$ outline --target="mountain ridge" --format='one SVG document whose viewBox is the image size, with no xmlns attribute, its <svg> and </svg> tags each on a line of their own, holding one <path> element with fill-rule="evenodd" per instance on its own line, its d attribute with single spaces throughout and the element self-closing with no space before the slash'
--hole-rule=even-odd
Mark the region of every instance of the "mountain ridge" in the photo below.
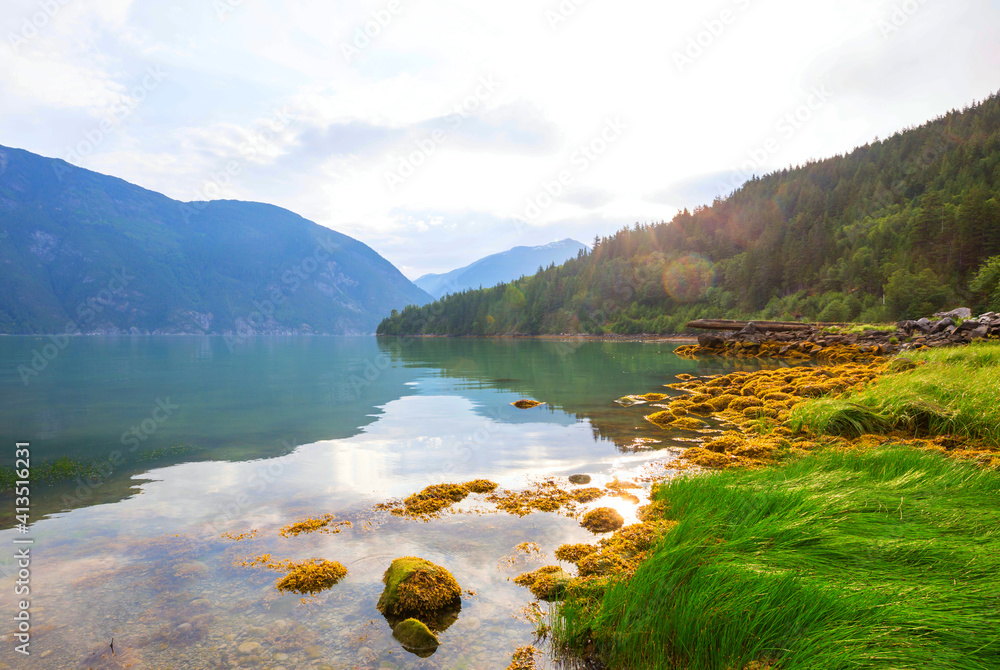
<svg viewBox="0 0 1000 670">
<path fill-rule="evenodd" d="M 424 304 L 432 298 L 405 278 L 400 271 L 366 244 L 272 204 L 230 200 L 181 202 L 141 186 L 20 149 L 0 146 L 0 330 L 9 334 L 221 334 L 239 338 L 257 334 L 370 334 L 385 314 L 409 304 Z"/>
<path fill-rule="evenodd" d="M 434 274 L 426 274 L 414 280 L 415 284 L 436 298 L 470 289 L 493 287 L 499 283 L 512 281 L 537 271 L 539 267 L 547 267 L 553 263 L 559 264 L 588 249 L 586 245 L 570 238 L 566 238 L 543 245 L 531 246 L 516 246 L 510 249 L 483 257 L 469 264 L 446 273 Z"/>
</svg>

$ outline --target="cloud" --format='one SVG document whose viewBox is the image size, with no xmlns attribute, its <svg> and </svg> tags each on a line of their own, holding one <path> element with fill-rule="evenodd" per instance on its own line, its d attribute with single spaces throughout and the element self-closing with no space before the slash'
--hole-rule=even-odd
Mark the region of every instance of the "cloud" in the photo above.
<svg viewBox="0 0 1000 670">
<path fill-rule="evenodd" d="M 356 58 L 346 58 L 342 49 L 387 8 L 384 0 L 312 2 L 246 1 L 221 14 L 202 0 L 175 0 L 170 3 L 72 0 L 19 48 L 0 43 L 0 143 L 62 158 L 141 82 L 147 67 L 163 67 L 169 77 L 99 143 L 82 164 L 184 200 L 193 199 L 211 183 L 223 181 L 219 196 L 271 202 L 367 242 L 409 272 L 446 271 L 517 244 L 535 245 L 569 236 L 586 243 L 632 222 L 670 219 L 679 207 L 695 207 L 731 190 L 733 176 L 772 139 L 780 140 L 753 171 L 762 172 L 838 153 L 982 98 L 995 88 L 1000 59 L 1000 10 L 994 1 L 966 0 L 948 4 L 889 0 L 845 0 L 835 3 L 721 1 L 715 4 L 638 2 L 625 11 L 612 3 L 581 3 L 554 24 L 547 12 L 560 12 L 559 3 L 516 0 L 495 4 L 464 0 L 435 3 L 400 0 L 400 10 L 379 25 Z M 19 30 L 38 8 L 36 0 L 11 0 L 0 7 L 0 37 Z M 790 134 L 778 129 L 818 86 L 827 86 L 833 96 Z M 614 118 L 627 126 L 594 160 L 576 160 Z M 920 7 L 886 35 L 879 22 L 903 5 Z M 285 106 L 296 110 L 292 123 L 264 137 L 269 119 Z M 680 71 L 674 58 L 695 40 L 704 43 L 692 64 Z M 536 218 L 525 218 L 527 204 L 550 198 Z M 726 8 L 736 16 L 721 29 L 715 23 Z M 567 170 L 572 178 L 562 189 L 554 185 Z M 406 168 L 401 183 L 386 177 Z M 221 178 L 235 160 L 239 173 Z M 444 132 L 427 150 L 435 131 Z"/>
</svg>

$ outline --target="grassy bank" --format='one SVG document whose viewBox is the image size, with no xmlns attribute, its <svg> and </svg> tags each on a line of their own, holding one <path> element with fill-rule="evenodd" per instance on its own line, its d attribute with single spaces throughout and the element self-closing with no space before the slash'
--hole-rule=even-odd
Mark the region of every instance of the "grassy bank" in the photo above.
<svg viewBox="0 0 1000 670">
<path fill-rule="evenodd" d="M 736 670 L 856 668 L 979 669 L 1000 668 L 1000 468 L 995 467 L 1000 433 L 1000 344 L 921 351 L 879 366 L 845 366 L 685 381 L 671 386 L 690 394 L 673 400 L 663 414 L 682 415 L 676 407 L 698 401 L 713 403 L 713 415 L 738 429 L 685 452 L 685 460 L 729 469 L 663 482 L 655 491 L 656 513 L 677 525 L 658 540 L 632 577 L 575 579 L 552 623 L 555 639 L 573 649 L 596 651 L 612 668 Z M 731 457 L 761 447 L 746 413 L 755 411 L 753 400 L 771 410 L 764 429 L 775 447 L 756 459 Z"/>
<path fill-rule="evenodd" d="M 553 626 L 556 638 L 574 648 L 593 646 L 612 668 L 737 670 L 753 668 L 852 668 L 1000 668 L 1000 473 L 933 453 L 900 448 L 864 452 L 824 452 L 799 458 L 779 467 L 725 471 L 665 482 L 655 496 L 666 503 L 666 517 L 676 522 L 629 581 L 585 581 L 572 588 Z"/>
<path fill-rule="evenodd" d="M 901 371 L 885 375 L 864 389 L 840 398 L 816 400 L 794 407 L 790 422 L 793 429 L 806 428 L 815 432 L 848 436 L 897 430 L 917 435 L 952 435 L 1000 447 L 1000 345 L 992 342 L 961 347 L 927 350 L 908 354 L 905 358 L 919 365 L 907 370 L 903 358 L 897 359 Z"/>
</svg>

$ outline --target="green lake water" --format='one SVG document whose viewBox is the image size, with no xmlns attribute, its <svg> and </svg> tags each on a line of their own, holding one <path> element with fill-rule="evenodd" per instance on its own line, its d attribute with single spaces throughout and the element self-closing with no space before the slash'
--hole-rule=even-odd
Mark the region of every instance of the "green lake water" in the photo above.
<svg viewBox="0 0 1000 670">
<path fill-rule="evenodd" d="M 670 474 L 669 463 L 690 436 L 666 433 L 643 420 L 650 406 L 622 407 L 612 402 L 623 395 L 665 390 L 678 373 L 715 374 L 756 363 L 689 361 L 673 355 L 674 343 L 597 341 L 288 337 L 258 338 L 230 347 L 222 337 L 75 337 L 26 383 L 20 374 L 49 339 L 5 336 L 0 341 L 0 435 L 5 466 L 11 466 L 16 442 L 29 442 L 33 467 L 63 457 L 91 465 L 92 477 L 32 487 L 29 533 L 16 531 L 11 492 L 0 493 L 0 543 L 31 537 L 31 659 L 24 659 L 5 644 L 0 668 L 505 668 L 515 647 L 534 642 L 533 625 L 522 615 L 532 596 L 510 580 L 519 573 L 556 562 L 552 552 L 562 543 L 595 540 L 568 515 L 535 514 L 522 518 L 489 512 L 472 497 L 456 513 L 428 523 L 399 519 L 372 508 L 435 483 L 488 477 L 508 489 L 522 489 L 540 480 L 588 472 L 596 485 L 642 474 Z M 402 650 L 376 608 L 383 571 L 396 556 L 417 555 L 447 567 L 467 590 L 458 621 L 443 633 L 438 653 L 424 660 Z M 233 564 L 265 552 L 279 560 L 321 557 L 347 565 L 350 574 L 333 589 L 306 600 L 274 589 L 277 573 Z M 294 520 L 328 513 L 355 524 L 341 533 L 281 538 L 276 531 Z M 0 605 L 15 611 L 13 550 L 0 553 Z M 586 506 L 613 506 L 634 521 L 634 507 L 616 497 Z M 542 557 L 514 555 L 515 544 L 531 541 L 542 547 Z M 547 651 L 542 668 L 575 667 L 573 661 L 556 659 Z M 547 403 L 529 411 L 509 404 L 524 397 Z M 236 542 L 222 535 L 258 529 L 257 538 Z"/>
</svg>

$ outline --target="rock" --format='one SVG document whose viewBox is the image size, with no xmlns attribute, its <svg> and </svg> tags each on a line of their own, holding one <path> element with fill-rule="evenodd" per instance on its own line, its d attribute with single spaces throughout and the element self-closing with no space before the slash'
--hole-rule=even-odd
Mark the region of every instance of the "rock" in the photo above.
<svg viewBox="0 0 1000 670">
<path fill-rule="evenodd" d="M 250 654 L 260 649 L 261 647 L 260 643 L 253 641 L 248 641 L 241 644 L 238 648 L 239 653 L 244 654 Z"/>
<path fill-rule="evenodd" d="M 970 331 L 975 329 L 981 324 L 976 320 L 971 319 L 963 321 L 958 327 L 958 330 L 963 331 Z"/>
<path fill-rule="evenodd" d="M 972 339 L 982 339 L 986 338 L 989 332 L 988 327 L 984 325 L 980 325 L 979 327 L 971 331 L 969 334 Z"/>
<path fill-rule="evenodd" d="M 377 604 L 378 610 L 388 619 L 402 619 L 416 617 L 433 627 L 443 613 L 461 607 L 461 589 L 454 577 L 447 569 L 417 557 L 403 557 L 394 560 L 383 576 L 384 589 Z"/>
<path fill-rule="evenodd" d="M 934 324 L 931 329 L 929 333 L 933 335 L 942 332 L 946 329 L 955 325 L 955 323 L 953 319 L 949 317 L 945 317 Z"/>
<path fill-rule="evenodd" d="M 953 319 L 957 318 L 964 319 L 968 319 L 972 317 L 971 309 L 964 307 L 960 307 L 947 312 L 937 313 L 933 315 L 937 318 L 947 318 L 949 317 Z"/>
<path fill-rule="evenodd" d="M 724 346 L 725 342 L 721 337 L 708 333 L 703 333 L 698 335 L 698 344 L 703 347 L 710 348 L 715 348 Z"/>
<path fill-rule="evenodd" d="M 533 572 L 520 575 L 513 580 L 516 584 L 529 588 L 535 598 L 549 602 L 561 599 L 566 587 L 572 579 L 571 575 L 558 566 L 545 566 Z"/>
<path fill-rule="evenodd" d="M 439 643 L 437 638 L 424 623 L 416 619 L 408 618 L 396 625 L 393 629 L 393 635 L 407 651 L 423 658 L 429 657 L 437 650 Z"/>
<path fill-rule="evenodd" d="M 574 474 L 569 477 L 569 482 L 573 484 L 589 484 L 591 481 L 591 476 L 586 474 Z"/>
<path fill-rule="evenodd" d="M 915 322 L 916 326 L 926 333 L 932 328 L 931 323 L 929 319 L 925 317 L 920 319 Z"/>
<path fill-rule="evenodd" d="M 624 524 L 624 518 L 616 510 L 606 507 L 603 507 L 592 510 L 585 514 L 581 522 L 582 526 L 594 533 L 602 533 L 611 532 L 620 529 Z"/>
</svg>

